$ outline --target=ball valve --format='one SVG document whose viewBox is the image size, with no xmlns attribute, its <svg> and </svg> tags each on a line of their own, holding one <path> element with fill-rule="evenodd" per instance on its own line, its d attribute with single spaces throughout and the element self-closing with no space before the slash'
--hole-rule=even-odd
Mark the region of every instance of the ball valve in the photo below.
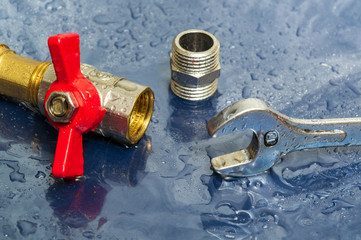
<svg viewBox="0 0 361 240">
<path fill-rule="evenodd" d="M 53 62 L 40 62 L 17 55 L 4 44 L 0 44 L 0 94 L 26 101 L 38 107 L 42 113 L 46 116 L 51 124 L 59 130 L 58 140 L 52 172 L 55 177 L 69 178 L 83 175 L 83 157 L 82 134 L 91 131 L 95 132 L 106 137 L 111 137 L 122 143 L 135 144 L 142 138 L 148 126 L 153 112 L 154 94 L 150 88 L 127 80 L 108 73 L 102 72 L 90 65 L 80 63 L 79 40 L 79 35 L 74 33 L 54 35 L 48 39 L 49 48 Z"/>
</svg>

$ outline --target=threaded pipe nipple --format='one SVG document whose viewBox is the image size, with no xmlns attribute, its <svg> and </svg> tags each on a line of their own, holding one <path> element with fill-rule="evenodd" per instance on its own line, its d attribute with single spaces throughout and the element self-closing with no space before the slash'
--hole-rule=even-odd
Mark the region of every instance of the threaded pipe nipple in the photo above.
<svg viewBox="0 0 361 240">
<path fill-rule="evenodd" d="M 184 99 L 194 101 L 206 99 L 213 95 L 217 88 L 217 80 L 220 74 L 219 53 L 220 45 L 218 40 L 211 34 L 205 31 L 199 30 L 187 30 L 179 34 L 174 38 L 172 46 L 171 61 L 172 78 L 171 81 L 171 88 L 174 94 Z"/>
</svg>

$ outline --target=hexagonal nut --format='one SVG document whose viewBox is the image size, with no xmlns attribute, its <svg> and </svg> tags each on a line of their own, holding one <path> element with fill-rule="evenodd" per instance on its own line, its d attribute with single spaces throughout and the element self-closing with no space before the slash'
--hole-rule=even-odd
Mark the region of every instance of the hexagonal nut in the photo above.
<svg viewBox="0 0 361 240">
<path fill-rule="evenodd" d="M 50 94 L 45 104 L 45 110 L 50 119 L 54 122 L 67 123 L 69 122 L 71 118 L 74 114 L 74 112 L 79 106 L 77 101 L 72 92 L 65 92 L 55 91 Z"/>
<path fill-rule="evenodd" d="M 183 86 L 190 87 L 200 87 L 205 86 L 210 84 L 220 76 L 220 64 L 218 64 L 216 68 L 214 70 L 207 73 L 187 73 L 183 72 L 177 68 L 177 67 L 172 64 L 171 65 L 171 75 L 173 80 L 177 82 Z"/>
</svg>

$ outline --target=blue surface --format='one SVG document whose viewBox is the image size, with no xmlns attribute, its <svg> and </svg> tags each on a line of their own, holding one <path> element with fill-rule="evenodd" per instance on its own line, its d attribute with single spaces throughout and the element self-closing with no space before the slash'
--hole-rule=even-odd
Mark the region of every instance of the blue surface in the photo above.
<svg viewBox="0 0 361 240">
<path fill-rule="evenodd" d="M 360 147 L 316 149 L 289 154 L 276 166 L 264 175 L 234 180 L 225 180 L 213 174 L 206 148 L 217 142 L 206 134 L 205 126 L 210 117 L 230 104 L 243 98 L 256 97 L 269 102 L 278 110 L 290 116 L 302 118 L 353 117 L 360 116 L 361 80 L 361 2 L 356 0 L 288 1 L 131 1 L 86 1 L 40 0 L 28 1 L 0 0 L 0 39 L 20 54 L 39 60 L 50 60 L 46 42 L 49 36 L 64 32 L 80 33 L 82 62 L 92 64 L 100 69 L 151 87 L 156 93 L 155 112 L 145 138 L 133 149 L 90 134 L 85 137 L 84 149 L 86 162 L 84 179 L 74 183 L 57 181 L 50 176 L 57 135 L 56 131 L 48 125 L 43 117 L 8 99 L 0 98 L 0 239 L 129 239 L 297 239 L 361 239 L 361 208 Z M 182 31 L 191 28 L 204 29 L 214 34 L 221 42 L 221 62 L 222 70 L 217 93 L 209 100 L 198 103 L 188 103 L 177 98 L 169 91 L 169 54 L 173 37 Z"/>
</svg>

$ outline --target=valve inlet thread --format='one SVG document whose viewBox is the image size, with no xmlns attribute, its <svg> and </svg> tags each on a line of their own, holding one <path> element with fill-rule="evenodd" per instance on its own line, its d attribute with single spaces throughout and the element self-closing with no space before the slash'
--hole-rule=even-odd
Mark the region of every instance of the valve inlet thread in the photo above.
<svg viewBox="0 0 361 240">
<path fill-rule="evenodd" d="M 172 46 L 171 61 L 172 78 L 171 81 L 171 88 L 174 94 L 184 99 L 194 101 L 206 99 L 214 94 L 217 88 L 217 81 L 220 73 L 219 54 L 220 45 L 218 40 L 211 34 L 205 31 L 199 30 L 188 30 L 179 34 L 174 38 Z"/>
<path fill-rule="evenodd" d="M 28 101 L 35 106 L 37 105 L 38 101 L 38 94 L 39 86 L 42 80 L 45 73 L 49 66 L 50 66 L 51 62 L 41 62 L 35 69 L 33 73 L 32 74 L 29 84 L 29 99 Z"/>
<path fill-rule="evenodd" d="M 146 88 L 137 98 L 129 118 L 129 125 L 127 137 L 129 141 L 133 144 L 139 141 L 142 136 L 144 135 L 147 128 L 151 119 L 153 111 L 154 95 L 153 91 L 149 88 Z"/>
</svg>

